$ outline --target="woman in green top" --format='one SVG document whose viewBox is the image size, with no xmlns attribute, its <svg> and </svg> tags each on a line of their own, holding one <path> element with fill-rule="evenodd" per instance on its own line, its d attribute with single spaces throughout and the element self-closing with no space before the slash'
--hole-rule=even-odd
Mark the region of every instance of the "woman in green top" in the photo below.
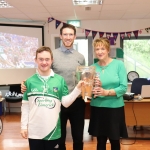
<svg viewBox="0 0 150 150">
<path fill-rule="evenodd" d="M 100 81 L 96 81 L 102 86 L 96 87 L 93 90 L 93 94 L 95 95 L 92 99 L 90 104 L 91 106 L 91 114 L 89 128 L 89 134 L 97 137 L 97 150 L 106 150 L 106 142 L 108 138 L 111 144 L 111 150 L 120 150 L 120 137 L 127 138 L 128 136 L 125 121 L 124 109 L 124 105 L 123 94 L 126 92 L 127 88 L 127 81 L 126 70 L 122 61 L 110 58 L 109 56 L 110 48 L 110 44 L 108 39 L 106 38 L 99 38 L 101 39 L 96 39 L 93 44 L 94 48 L 95 56 L 100 60 L 96 63 L 92 65 L 96 67 L 96 72 L 100 73 Z"/>
</svg>

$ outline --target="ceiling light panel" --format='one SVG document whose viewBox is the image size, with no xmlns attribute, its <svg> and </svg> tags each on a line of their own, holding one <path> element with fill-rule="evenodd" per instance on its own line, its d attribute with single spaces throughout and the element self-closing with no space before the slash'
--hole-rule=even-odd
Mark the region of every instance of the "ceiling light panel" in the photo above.
<svg viewBox="0 0 150 150">
<path fill-rule="evenodd" d="M 14 6 L 12 6 L 7 2 L 4 0 L 0 0 L 0 8 L 12 8 Z"/>
<path fill-rule="evenodd" d="M 74 5 L 101 5 L 103 1 L 101 0 L 72 0 Z"/>
</svg>

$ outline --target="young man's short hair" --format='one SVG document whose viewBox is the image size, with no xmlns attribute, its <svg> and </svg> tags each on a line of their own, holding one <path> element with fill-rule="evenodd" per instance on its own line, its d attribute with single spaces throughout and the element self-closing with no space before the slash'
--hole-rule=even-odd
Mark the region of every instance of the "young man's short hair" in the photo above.
<svg viewBox="0 0 150 150">
<path fill-rule="evenodd" d="M 62 35 L 62 33 L 63 29 L 68 28 L 75 30 L 74 31 L 74 35 L 76 35 L 76 30 L 75 26 L 74 26 L 70 24 L 63 24 L 63 25 L 60 30 L 60 35 Z"/>
<path fill-rule="evenodd" d="M 43 47 L 39 47 L 36 51 L 36 57 L 34 58 L 37 58 L 38 53 L 40 53 L 44 51 L 46 51 L 50 53 L 51 55 L 51 59 L 53 59 L 53 54 L 51 49 L 49 48 L 51 47 L 41 46 Z"/>
</svg>

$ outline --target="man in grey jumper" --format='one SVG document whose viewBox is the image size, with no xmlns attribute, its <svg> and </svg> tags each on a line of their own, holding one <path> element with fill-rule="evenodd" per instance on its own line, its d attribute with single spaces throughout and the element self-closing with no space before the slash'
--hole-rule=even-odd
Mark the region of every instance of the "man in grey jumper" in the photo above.
<svg viewBox="0 0 150 150">
<path fill-rule="evenodd" d="M 62 41 L 63 44 L 60 48 L 53 50 L 53 55 L 54 59 L 52 66 L 53 71 L 58 74 L 64 77 L 67 83 L 70 92 L 72 91 L 75 86 L 74 76 L 77 66 L 81 65 L 85 65 L 85 59 L 83 55 L 78 52 L 78 51 L 73 49 L 73 44 L 74 40 L 76 37 L 76 30 L 74 26 L 67 24 L 65 24 L 60 30 L 60 37 Z M 82 97 L 78 97 L 74 102 L 72 105 L 67 108 L 61 106 L 61 130 L 62 132 L 59 150 L 66 150 L 65 142 L 66 138 L 66 130 L 67 120 L 69 120 L 71 125 L 71 130 L 73 141 L 73 150 L 83 150 L 83 139 L 84 121 L 85 107 L 85 103 Z"/>
</svg>

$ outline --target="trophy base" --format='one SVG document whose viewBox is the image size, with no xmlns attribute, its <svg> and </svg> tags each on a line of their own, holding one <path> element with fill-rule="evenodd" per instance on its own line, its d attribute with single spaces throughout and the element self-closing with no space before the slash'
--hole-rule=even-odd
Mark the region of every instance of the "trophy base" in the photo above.
<svg viewBox="0 0 150 150">
<path fill-rule="evenodd" d="M 92 97 L 86 96 L 84 98 L 85 103 L 86 102 L 91 101 Z"/>
</svg>

